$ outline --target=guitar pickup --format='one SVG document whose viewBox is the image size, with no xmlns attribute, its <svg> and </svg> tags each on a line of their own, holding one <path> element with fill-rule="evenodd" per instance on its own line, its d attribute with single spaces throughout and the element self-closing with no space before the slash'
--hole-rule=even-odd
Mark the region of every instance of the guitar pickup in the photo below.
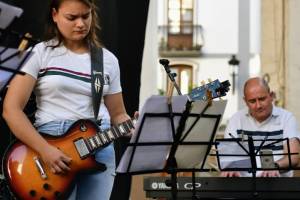
<svg viewBox="0 0 300 200">
<path fill-rule="evenodd" d="M 81 159 L 83 159 L 89 156 L 90 152 L 87 145 L 86 144 L 84 139 L 82 138 L 80 138 L 76 140 L 75 139 L 74 144 L 75 146 L 77 151 L 79 154 Z"/>
</svg>

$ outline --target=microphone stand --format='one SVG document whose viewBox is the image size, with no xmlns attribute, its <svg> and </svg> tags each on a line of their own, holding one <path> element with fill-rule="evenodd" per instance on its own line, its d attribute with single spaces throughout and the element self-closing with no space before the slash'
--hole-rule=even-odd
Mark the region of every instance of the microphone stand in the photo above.
<svg viewBox="0 0 300 200">
<path fill-rule="evenodd" d="M 160 59 L 159 61 L 162 66 L 163 64 L 163 66 L 165 70 L 168 75 L 169 79 L 171 80 L 176 90 L 179 95 L 183 95 L 182 94 L 179 87 L 176 82 L 175 80 L 176 74 L 177 73 L 172 73 L 169 66 L 169 60 L 165 59 Z"/>
<path fill-rule="evenodd" d="M 183 113 L 183 115 L 179 122 L 179 125 L 177 129 L 177 133 L 175 136 L 175 132 L 174 125 L 172 125 L 174 142 L 173 142 L 167 161 L 166 168 L 167 172 L 171 175 L 171 179 L 169 182 L 165 183 L 173 189 L 171 189 L 172 199 L 177 200 L 177 195 L 178 191 L 177 184 L 177 173 L 178 171 L 177 166 L 177 162 L 175 156 L 176 151 L 180 143 L 180 139 L 183 132 L 184 131 L 185 123 L 189 115 L 190 109 L 192 105 L 192 103 L 189 97 L 190 96 L 187 96 L 188 100 L 186 104 L 186 107 Z M 182 95 L 180 89 L 175 80 L 176 74 L 177 73 L 172 73 L 169 66 L 169 60 L 165 59 L 160 59 L 159 61 L 163 66 L 168 75 L 168 76 L 171 81 L 170 88 L 168 92 L 168 105 L 170 116 L 170 118 L 174 118 L 172 105 L 171 103 L 171 99 L 174 87 L 176 88 L 178 95 Z"/>
<path fill-rule="evenodd" d="M 256 188 L 256 175 L 257 169 L 256 160 L 256 156 L 254 142 L 252 136 L 248 136 L 248 141 L 249 151 L 251 163 L 252 169 L 250 170 L 252 174 L 252 181 L 253 179 L 252 186 L 252 191 L 253 199 L 257 199 L 256 198 L 258 194 Z"/>
</svg>

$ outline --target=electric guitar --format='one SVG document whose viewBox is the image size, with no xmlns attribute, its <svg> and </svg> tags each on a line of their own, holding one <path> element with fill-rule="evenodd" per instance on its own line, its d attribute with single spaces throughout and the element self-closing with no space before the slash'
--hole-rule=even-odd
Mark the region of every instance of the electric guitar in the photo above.
<svg viewBox="0 0 300 200">
<path fill-rule="evenodd" d="M 59 174 L 55 174 L 51 172 L 49 167 L 44 164 L 39 156 L 39 154 L 24 144 L 18 141 L 9 146 L 5 154 L 3 162 L 3 171 L 11 192 L 19 199 L 24 199 L 28 200 L 41 199 L 49 200 L 54 199 L 66 199 L 68 195 L 72 190 L 74 184 L 73 181 L 78 173 L 86 171 L 100 170 L 104 171 L 106 169 L 105 165 L 96 162 L 92 154 L 98 149 L 120 137 L 121 137 L 127 134 L 135 127 L 131 120 L 126 121 L 106 131 L 100 133 L 97 125 L 93 122 L 89 120 L 79 120 L 74 123 L 64 135 L 58 137 L 45 135 L 45 139 L 51 144 L 55 146 L 67 155 L 72 158 L 72 160 L 69 166 L 71 170 L 65 173 Z"/>
<path fill-rule="evenodd" d="M 96 170 L 105 170 L 105 165 L 96 162 L 93 156 L 94 152 L 114 140 L 127 134 L 135 127 L 131 120 L 126 121 L 104 132 L 100 132 L 99 128 L 93 121 L 87 120 L 78 120 L 72 125 L 64 135 L 60 136 L 56 136 L 44 135 L 47 142 L 59 149 L 72 159 L 69 166 L 71 170 L 65 173 L 59 174 L 53 174 L 50 170 L 48 166 L 43 163 L 38 153 L 33 150 L 24 144 L 17 140 L 9 146 L 4 156 L 3 163 L 3 171 L 7 182 L 10 189 L 16 198 L 30 200 L 40 199 L 38 200 L 66 199 L 73 187 L 75 178 L 79 173 Z M 230 85 L 228 81 L 220 82 L 216 80 L 193 90 L 189 95 L 192 100 L 204 100 L 208 99 L 208 92 L 210 93 L 209 98 L 214 98 L 224 96 L 229 89 Z"/>
</svg>

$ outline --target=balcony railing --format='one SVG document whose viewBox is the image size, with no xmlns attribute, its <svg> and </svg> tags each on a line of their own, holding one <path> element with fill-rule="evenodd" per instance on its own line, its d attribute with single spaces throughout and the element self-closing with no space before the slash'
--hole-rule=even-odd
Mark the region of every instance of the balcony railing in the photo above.
<svg viewBox="0 0 300 200">
<path fill-rule="evenodd" d="M 159 43 L 159 50 L 160 56 L 165 57 L 196 57 L 200 56 L 202 47 L 204 43 L 202 33 L 202 25 L 188 25 L 172 26 L 164 25 L 158 27 Z"/>
</svg>

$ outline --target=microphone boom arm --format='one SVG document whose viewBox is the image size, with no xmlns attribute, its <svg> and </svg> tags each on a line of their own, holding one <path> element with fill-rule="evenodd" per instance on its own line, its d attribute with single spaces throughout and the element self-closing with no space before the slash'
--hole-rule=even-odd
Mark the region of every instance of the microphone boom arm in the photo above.
<svg viewBox="0 0 300 200">
<path fill-rule="evenodd" d="M 164 68 L 169 78 L 172 82 L 173 83 L 176 90 L 179 95 L 183 95 L 182 94 L 178 85 L 177 84 L 175 80 L 176 74 L 177 73 L 172 73 L 169 67 L 169 60 L 165 59 L 160 59 L 159 61 L 161 65 L 163 65 Z"/>
</svg>

